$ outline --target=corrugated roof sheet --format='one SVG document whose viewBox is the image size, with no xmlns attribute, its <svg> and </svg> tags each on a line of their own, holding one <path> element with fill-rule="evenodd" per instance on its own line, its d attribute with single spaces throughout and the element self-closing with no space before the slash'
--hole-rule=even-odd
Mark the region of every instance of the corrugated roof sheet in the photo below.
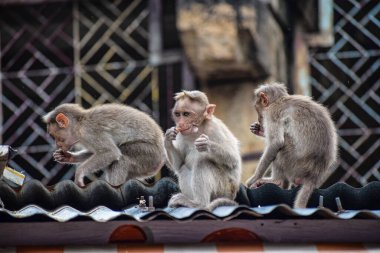
<svg viewBox="0 0 380 253">
<path fill-rule="evenodd" d="M 80 188 L 71 181 L 64 181 L 50 187 L 46 187 L 36 180 L 29 181 L 23 187 L 13 188 L 4 182 L 0 182 L 0 197 L 4 203 L 4 208 L 0 208 L 0 214 L 5 220 L 44 219 L 50 219 L 61 222 L 79 219 L 90 219 L 101 222 L 119 219 L 132 219 L 138 221 L 148 221 L 158 219 L 169 219 L 183 221 L 196 219 L 229 220 L 240 218 L 256 219 L 279 218 L 289 218 L 293 219 L 304 218 L 351 219 L 355 218 L 380 219 L 380 182 L 373 182 L 362 188 L 355 188 L 343 183 L 338 183 L 326 189 L 315 190 L 309 202 L 310 208 L 302 209 L 293 209 L 289 207 L 293 201 L 298 189 L 285 190 L 271 184 L 265 185 L 257 189 L 251 189 L 241 186 L 236 201 L 241 205 L 232 207 L 220 207 L 211 212 L 199 209 L 189 208 L 167 208 L 167 203 L 171 195 L 179 191 L 177 184 L 169 178 L 164 178 L 151 186 L 147 186 L 136 180 L 132 180 L 119 187 L 113 187 L 104 181 L 99 180 L 89 184 L 84 188 Z M 146 212 L 137 207 L 139 196 L 149 197 L 154 196 L 155 211 Z M 345 210 L 338 210 L 336 200 L 338 196 Z M 320 195 L 324 198 L 324 207 L 318 207 Z"/>
<path fill-rule="evenodd" d="M 17 219 L 23 219 L 38 215 L 42 215 L 59 222 L 66 222 L 77 218 L 86 217 L 98 222 L 105 222 L 119 218 L 125 218 L 132 219 L 143 222 L 166 217 L 173 220 L 184 221 L 193 220 L 199 218 L 205 218 L 217 220 L 231 220 L 243 215 L 246 218 L 266 218 L 272 215 L 278 215 L 289 218 L 311 218 L 320 217 L 334 219 L 351 219 L 355 218 L 374 219 L 380 219 L 380 210 L 347 210 L 343 212 L 334 212 L 325 208 L 315 208 L 293 209 L 286 205 L 277 205 L 253 208 L 245 206 L 223 207 L 219 207 L 212 212 L 199 209 L 180 207 L 182 208 L 166 208 L 149 212 L 141 211 L 136 207 L 129 208 L 119 211 L 115 211 L 103 206 L 99 206 L 87 212 L 82 212 L 69 206 L 64 206 L 52 211 L 48 211 L 36 205 L 29 205 L 17 211 L 10 211 L 0 207 L 0 212 Z"/>
</svg>

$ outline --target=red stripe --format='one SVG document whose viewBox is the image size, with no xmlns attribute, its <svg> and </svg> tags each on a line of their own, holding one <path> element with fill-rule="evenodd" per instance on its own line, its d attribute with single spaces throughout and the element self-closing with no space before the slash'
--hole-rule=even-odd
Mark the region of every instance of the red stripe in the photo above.
<svg viewBox="0 0 380 253">
<path fill-rule="evenodd" d="M 320 243 L 315 245 L 317 246 L 316 247 L 319 252 L 328 253 L 336 253 L 340 252 L 351 253 L 349 252 L 356 253 L 366 253 L 368 252 L 362 244 L 346 243 L 328 243 L 324 244 Z"/>
</svg>

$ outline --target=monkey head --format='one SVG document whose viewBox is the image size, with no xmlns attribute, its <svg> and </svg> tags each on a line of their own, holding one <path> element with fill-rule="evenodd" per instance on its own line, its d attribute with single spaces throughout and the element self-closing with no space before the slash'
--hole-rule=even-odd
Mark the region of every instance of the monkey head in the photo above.
<svg viewBox="0 0 380 253">
<path fill-rule="evenodd" d="M 58 113 L 55 118 L 55 122 L 53 121 L 49 122 L 47 128 L 48 128 L 48 132 L 55 140 L 57 148 L 62 150 L 65 151 L 69 151 L 72 147 L 72 146 L 78 142 L 78 140 L 74 133 L 69 117 L 62 113 Z"/>
<path fill-rule="evenodd" d="M 73 145 L 79 142 L 79 138 L 77 129 L 80 127 L 79 120 L 85 113 L 85 111 L 80 105 L 67 103 L 59 106 L 42 117 L 43 122 L 47 124 L 47 130 L 50 135 L 55 139 L 57 148 L 61 149 L 64 151 L 69 151 Z"/>
<path fill-rule="evenodd" d="M 286 86 L 282 83 L 272 83 L 270 84 L 264 84 L 259 86 L 254 92 L 254 94 L 255 108 L 259 116 L 259 121 L 261 124 L 262 117 L 262 113 L 265 109 L 267 107 L 278 99 L 282 97 L 287 96 L 289 95 Z"/>
<path fill-rule="evenodd" d="M 176 102 L 172 112 L 172 117 L 175 122 L 176 126 L 176 130 L 183 135 L 188 135 L 197 133 L 204 120 L 209 120 L 212 118 L 215 108 L 214 104 L 206 104 L 204 100 L 200 99 L 201 96 L 206 96 L 203 92 L 197 91 L 193 91 L 191 92 L 184 92 L 177 94 L 176 98 Z"/>
</svg>

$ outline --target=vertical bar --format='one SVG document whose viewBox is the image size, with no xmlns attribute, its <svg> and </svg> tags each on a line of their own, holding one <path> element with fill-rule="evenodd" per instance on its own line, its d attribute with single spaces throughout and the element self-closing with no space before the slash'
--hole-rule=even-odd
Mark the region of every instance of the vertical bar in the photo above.
<svg viewBox="0 0 380 253">
<path fill-rule="evenodd" d="M 319 208 L 325 207 L 324 206 L 324 198 L 321 194 L 319 197 Z"/>
<path fill-rule="evenodd" d="M 152 70 L 152 78 L 151 82 L 152 88 L 152 107 L 154 115 L 153 116 L 156 121 L 160 123 L 159 92 L 159 80 L 158 67 L 161 61 L 162 47 L 162 28 L 161 24 L 162 16 L 162 11 L 161 0 L 150 0 L 148 8 L 149 10 L 149 20 L 148 25 L 149 37 L 148 41 L 149 45 L 149 63 L 153 69 Z M 155 175 L 155 181 L 158 181 L 161 177 L 161 169 L 160 172 Z"/>
<path fill-rule="evenodd" d="M 73 4 L 73 40 L 74 64 L 73 68 L 74 76 L 75 98 L 75 102 L 79 104 L 82 104 L 81 88 L 81 75 L 80 52 L 80 40 L 79 21 L 80 15 L 79 11 L 78 0 L 75 0 Z"/>
<path fill-rule="evenodd" d="M 170 110 L 172 106 L 174 93 L 174 84 L 173 65 L 169 65 L 165 67 L 165 75 L 167 90 L 167 104 L 166 108 L 167 108 Z M 169 116 L 167 119 L 166 125 L 169 126 L 170 126 L 171 122 L 171 120 Z"/>
<path fill-rule="evenodd" d="M 159 98 L 160 94 L 159 93 L 158 68 L 154 68 L 152 69 L 151 80 L 151 86 L 152 96 L 151 94 L 152 104 L 153 118 L 158 122 L 160 122 L 160 117 Z"/>
<path fill-rule="evenodd" d="M 161 0 L 150 0 L 149 3 L 149 39 L 149 62 L 152 66 L 156 66 L 160 64 L 161 60 L 162 48 L 162 27 L 161 25 L 162 15 Z"/>
<path fill-rule="evenodd" d="M 159 96 L 159 82 L 158 67 L 161 61 L 162 47 L 162 31 L 161 33 L 162 25 L 161 27 L 162 13 L 161 0 L 150 0 L 148 8 L 149 8 L 149 21 L 148 25 L 149 37 L 148 41 L 149 45 L 149 63 L 153 69 L 152 72 L 152 108 L 154 113 L 155 113 L 154 117 L 158 123 L 160 119 Z M 160 172 L 155 175 L 155 181 L 158 181 L 161 177 L 161 169 Z"/>
<path fill-rule="evenodd" d="M 1 94 L 0 101 L 0 144 L 2 144 L 3 140 L 2 141 L 3 129 L 3 97 L 2 86 L 3 86 L 2 82 L 3 78 L 2 65 L 2 49 L 1 47 L 2 37 L 0 32 L 0 96 Z"/>
<path fill-rule="evenodd" d="M 318 4 L 319 10 L 319 28 L 322 33 L 331 33 L 331 32 L 333 28 L 333 11 L 334 13 L 333 6 L 333 1 L 331 0 L 319 0 Z"/>
<path fill-rule="evenodd" d="M 191 71 L 187 60 L 184 54 L 182 56 L 182 85 L 183 89 L 188 90 L 193 90 L 196 88 L 195 85 L 194 77 Z"/>
<path fill-rule="evenodd" d="M 341 201 L 339 197 L 336 197 L 335 200 L 337 205 L 338 211 L 339 212 L 344 212 L 344 211 Z"/>
</svg>

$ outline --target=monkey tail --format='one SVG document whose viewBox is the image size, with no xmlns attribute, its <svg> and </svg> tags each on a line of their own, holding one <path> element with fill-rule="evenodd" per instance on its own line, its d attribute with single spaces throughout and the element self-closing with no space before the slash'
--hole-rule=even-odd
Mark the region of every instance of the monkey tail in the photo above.
<svg viewBox="0 0 380 253">
<path fill-rule="evenodd" d="M 230 199 L 226 198 L 216 198 L 218 199 L 214 199 L 207 207 L 207 210 L 212 211 L 218 207 L 223 206 L 237 206 L 238 204 L 238 203 Z"/>
<path fill-rule="evenodd" d="M 298 192 L 295 199 L 294 208 L 306 208 L 307 206 L 308 201 L 315 188 L 314 184 L 309 182 L 305 182 L 302 186 L 300 190 Z"/>
</svg>

